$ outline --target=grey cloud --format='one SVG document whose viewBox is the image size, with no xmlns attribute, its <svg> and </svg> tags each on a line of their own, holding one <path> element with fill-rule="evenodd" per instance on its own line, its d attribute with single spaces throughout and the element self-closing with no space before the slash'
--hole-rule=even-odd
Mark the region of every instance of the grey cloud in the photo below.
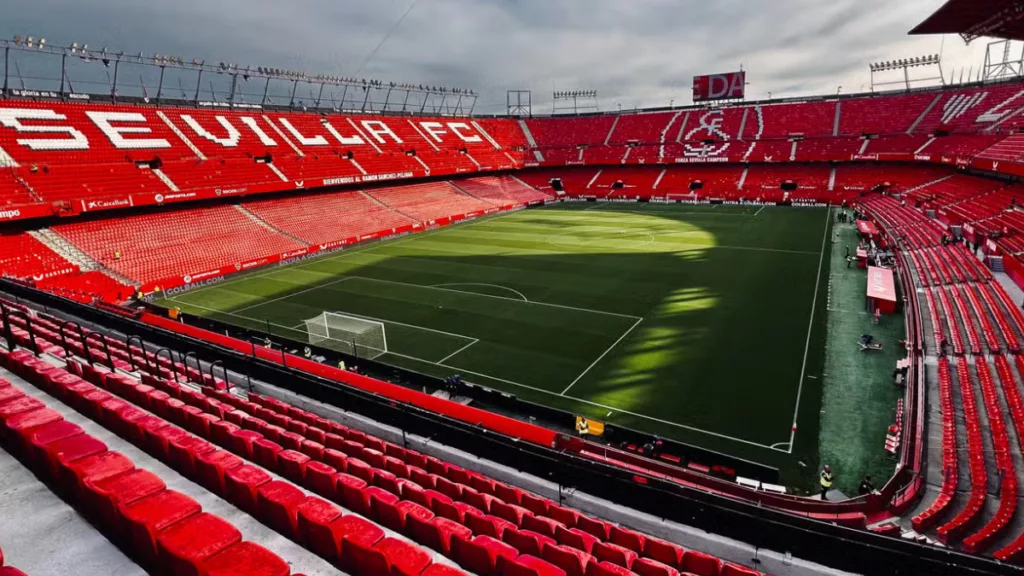
<svg viewBox="0 0 1024 576">
<path fill-rule="evenodd" d="M 943 0 L 836 0 L 826 3 L 814 0 L 421 0 L 363 70 L 362 75 L 377 79 L 473 88 L 481 92 L 479 112 L 503 112 L 506 89 L 531 88 L 538 111 L 549 110 L 552 89 L 597 89 L 606 108 L 688 103 L 692 75 L 746 67 L 752 98 L 762 98 L 771 90 L 776 97 L 831 93 L 842 83 L 851 92 L 868 83 L 868 62 L 937 52 L 942 39 L 907 37 L 906 32 L 940 5 Z M 335 74 L 352 74 L 413 0 L 181 0 L 159 3 L 130 0 L 94 0 L 86 3 L 63 0 L 5 0 L 19 5 L 0 24 L 0 35 L 44 35 L 57 43 L 83 42 L 133 52 L 159 53 Z M 979 46 L 965 48 L 959 38 L 946 39 L 947 68 L 980 64 Z"/>
</svg>

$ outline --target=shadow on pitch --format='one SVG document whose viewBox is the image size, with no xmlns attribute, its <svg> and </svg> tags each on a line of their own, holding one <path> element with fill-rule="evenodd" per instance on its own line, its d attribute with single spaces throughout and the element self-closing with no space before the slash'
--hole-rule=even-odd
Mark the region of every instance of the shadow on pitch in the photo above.
<svg viewBox="0 0 1024 576">
<path fill-rule="evenodd" d="M 455 227 L 444 233 L 362 251 L 351 251 L 231 285 L 231 290 L 247 294 L 244 304 L 217 306 L 229 312 L 252 306 L 252 296 L 279 301 L 240 312 L 245 316 L 291 327 L 326 310 L 350 313 L 467 336 L 481 340 L 447 362 L 456 368 L 429 366 L 431 373 L 448 374 L 468 370 L 551 391 L 545 393 L 481 378 L 482 382 L 528 399 L 604 417 L 608 410 L 571 402 L 557 395 L 572 383 L 567 395 L 660 419 L 767 444 L 781 440 L 775 435 L 788 430 L 804 347 L 818 259 L 804 255 L 689 246 L 676 250 L 647 251 L 644 246 L 592 253 L 533 240 L 493 240 L 482 234 L 476 246 L 467 244 L 472 228 Z M 756 223 L 745 218 L 709 218 L 650 208 L 650 229 L 700 230 L 720 246 L 770 246 L 788 251 L 818 249 L 821 212 L 793 210 Z M 548 216 L 557 212 L 574 216 L 580 208 L 534 211 L 494 222 L 540 226 L 558 232 L 573 226 Z M 614 206 L 584 212 L 588 228 L 616 229 L 616 218 L 637 218 L 633 205 L 618 215 Z M 622 416 L 631 425 L 694 442 L 698 438 L 672 426 Z M 557 305 L 539 306 L 500 296 L 510 288 L 532 301 Z M 597 230 L 596 238 L 614 244 L 615 237 Z M 580 310 L 611 312 L 625 316 L 601 315 Z M 589 366 L 614 345 L 603 360 Z M 429 358 L 443 359 L 442 350 Z M 630 330 L 638 316 L 644 320 Z"/>
</svg>

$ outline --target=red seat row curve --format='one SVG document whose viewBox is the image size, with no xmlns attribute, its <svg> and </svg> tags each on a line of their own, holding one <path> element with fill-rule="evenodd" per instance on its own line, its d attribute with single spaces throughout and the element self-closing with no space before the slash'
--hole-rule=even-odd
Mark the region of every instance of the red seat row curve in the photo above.
<svg viewBox="0 0 1024 576">
<path fill-rule="evenodd" d="M 158 387 L 146 386 L 126 377 L 106 376 L 83 367 L 82 373 L 88 380 L 104 383 L 110 391 L 181 424 L 235 453 L 343 505 L 346 508 L 377 519 L 386 526 L 428 542 L 436 542 L 438 531 L 468 529 L 470 535 L 489 537 L 521 546 L 516 550 L 544 553 L 532 534 L 558 539 L 559 545 L 574 545 L 593 553 L 595 560 L 616 562 L 632 567 L 634 558 L 660 546 L 672 547 L 641 534 L 588 518 L 511 487 L 380 441 L 309 414 L 283 408 L 266 398 L 264 404 L 301 417 L 293 419 L 278 412 L 263 414 L 265 421 L 239 410 L 228 411 L 232 405 L 245 405 L 255 413 L 258 406 L 224 392 L 209 398 L 152 377 L 146 380 Z M 259 486 L 250 481 L 261 476 L 245 473 L 245 489 L 230 488 L 232 482 L 230 472 L 225 477 L 224 489 L 237 496 L 233 500 L 243 509 L 259 509 Z M 295 520 L 302 502 L 296 492 L 281 488 L 291 504 L 284 510 L 294 510 Z M 672 565 L 682 567 L 679 563 L 689 556 L 699 565 L 704 555 L 676 548 L 680 556 Z M 757 573 L 715 561 L 726 574 Z M 175 460 L 175 439 L 169 439 L 167 459 Z M 518 504 L 507 504 L 497 496 L 483 491 L 488 489 Z M 431 525 L 418 527 L 415 517 Z M 551 513 L 570 525 L 545 515 Z M 703 569 L 696 574 L 713 574 Z M 404 463 L 413 460 L 420 466 Z M 559 536 L 564 531 L 565 544 Z"/>
</svg>

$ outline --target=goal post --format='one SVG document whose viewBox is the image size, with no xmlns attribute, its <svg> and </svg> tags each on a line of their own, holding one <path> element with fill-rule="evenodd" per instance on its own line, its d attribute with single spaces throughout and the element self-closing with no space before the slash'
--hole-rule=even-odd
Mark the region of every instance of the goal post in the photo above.
<svg viewBox="0 0 1024 576">
<path fill-rule="evenodd" d="M 374 359 L 388 352 L 385 325 L 381 322 L 334 312 L 325 312 L 320 315 L 304 321 L 310 344 L 318 345 L 352 355 L 358 358 Z"/>
</svg>

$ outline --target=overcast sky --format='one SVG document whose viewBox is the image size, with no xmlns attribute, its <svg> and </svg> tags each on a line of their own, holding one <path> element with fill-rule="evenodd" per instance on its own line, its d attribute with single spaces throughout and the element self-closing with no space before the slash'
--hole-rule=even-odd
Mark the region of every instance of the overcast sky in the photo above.
<svg viewBox="0 0 1024 576">
<path fill-rule="evenodd" d="M 93 48 L 162 54 L 333 74 L 475 89 L 481 94 L 477 112 L 504 112 L 506 89 L 532 89 L 535 113 L 550 112 L 552 90 L 596 89 L 602 109 L 689 104 L 692 75 L 744 68 L 748 73 L 748 99 L 832 93 L 841 85 L 844 93 L 869 90 L 868 63 L 942 52 L 946 74 L 982 65 L 985 40 L 966 46 L 959 37 L 911 37 L 906 34 L 945 0 L 417 0 L 313 0 L 0 0 L 7 7 L 0 25 L 0 36 L 45 36 L 51 44 L 87 43 Z"/>
</svg>

